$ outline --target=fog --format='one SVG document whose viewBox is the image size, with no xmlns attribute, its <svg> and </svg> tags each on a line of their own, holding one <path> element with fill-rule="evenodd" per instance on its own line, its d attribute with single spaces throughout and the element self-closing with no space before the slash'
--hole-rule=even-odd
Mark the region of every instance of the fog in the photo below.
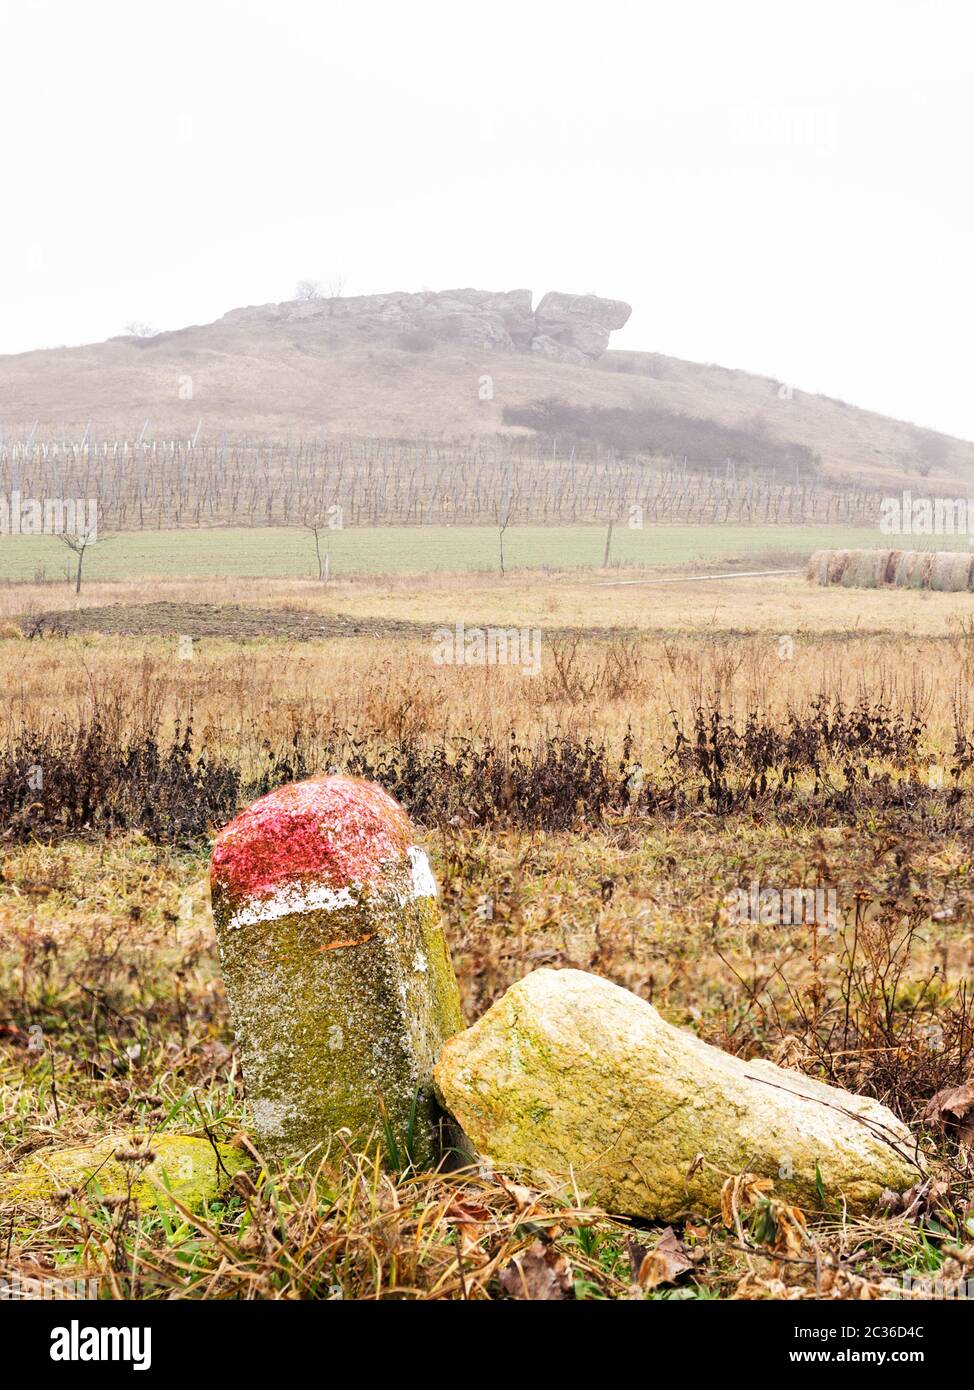
<svg viewBox="0 0 974 1390">
<path fill-rule="evenodd" d="M 785 7 L 759 0 L 581 4 L 318 3 L 69 3 L 53 0 L 5 12 L 0 163 L 0 352 L 105 339 L 136 318 L 163 329 L 211 320 L 233 306 L 290 298 L 302 276 L 355 293 L 463 286 L 591 291 L 629 301 L 635 312 L 613 344 L 744 368 L 942 430 L 974 438 L 974 399 L 969 389 L 971 49 L 974 23 L 962 0 L 826 0 Z"/>
</svg>

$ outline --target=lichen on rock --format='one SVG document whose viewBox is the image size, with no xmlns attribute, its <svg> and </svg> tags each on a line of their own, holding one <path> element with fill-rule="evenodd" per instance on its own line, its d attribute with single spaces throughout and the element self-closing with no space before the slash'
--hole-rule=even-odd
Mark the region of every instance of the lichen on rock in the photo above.
<svg viewBox="0 0 974 1390">
<path fill-rule="evenodd" d="M 0 1182 L 0 1194 L 6 1203 L 31 1204 L 68 1191 L 109 1198 L 130 1196 L 142 1205 L 160 1206 L 171 1193 L 184 1205 L 198 1211 L 221 1195 L 238 1171 L 252 1165 L 252 1161 L 241 1149 L 222 1143 L 213 1144 L 206 1138 L 174 1134 L 132 1136 L 123 1134 L 106 1136 L 91 1145 L 41 1149 Z"/>
<path fill-rule="evenodd" d="M 444 1040 L 462 1027 L 458 988 L 443 933 L 433 875 L 402 808 L 377 785 L 333 775 L 286 786 L 255 802 L 220 834 L 213 850 L 211 884 L 221 961 L 238 1042 L 254 1130 L 262 1152 L 277 1158 L 330 1149 L 337 1131 L 348 1131 L 351 1142 L 360 1148 L 388 1131 L 400 1153 L 425 1166 L 437 1160 L 441 1114 L 432 1088 L 432 1067 Z"/>
<path fill-rule="evenodd" d="M 883 1105 L 766 1062 L 739 1059 L 664 1021 L 655 1008 L 625 989 L 582 971 L 541 969 L 516 983 L 477 1023 L 445 1044 L 434 1073 L 438 1092 L 479 1153 L 501 1167 L 519 1169 L 545 1181 L 571 1184 L 610 1211 L 669 1220 L 687 1211 L 718 1212 L 725 1177 L 746 1171 L 773 1178 L 778 1192 L 809 1208 L 818 1208 L 820 1182 L 828 1200 L 842 1201 L 851 1213 L 869 1208 L 886 1188 L 902 1191 L 922 1173 L 922 1161 L 908 1129 Z"/>
</svg>

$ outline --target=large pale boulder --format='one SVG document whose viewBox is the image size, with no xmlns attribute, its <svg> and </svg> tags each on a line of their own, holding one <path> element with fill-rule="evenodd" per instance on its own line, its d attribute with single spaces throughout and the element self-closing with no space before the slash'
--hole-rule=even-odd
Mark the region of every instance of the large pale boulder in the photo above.
<svg viewBox="0 0 974 1390">
<path fill-rule="evenodd" d="M 631 306 L 624 302 L 593 295 L 579 295 L 553 291 L 544 295 L 535 312 L 536 333 L 560 346 L 570 361 L 573 350 L 592 360 L 602 355 L 608 347 L 611 331 L 622 328 L 631 316 Z"/>
<path fill-rule="evenodd" d="M 718 1212 L 725 1177 L 747 1171 L 775 1179 L 776 1190 L 805 1206 L 818 1207 L 818 1173 L 828 1199 L 844 1199 L 851 1212 L 867 1209 L 887 1187 L 898 1191 L 914 1183 L 922 1168 L 910 1132 L 886 1107 L 763 1061 L 742 1061 L 665 1022 L 656 1009 L 630 992 L 590 973 L 542 968 L 514 985 L 478 1022 L 446 1043 L 433 1074 L 439 1093 L 480 1154 L 498 1165 L 568 1182 L 609 1211 L 667 1220 L 687 1211 Z"/>
<path fill-rule="evenodd" d="M 217 836 L 211 863 L 211 893 L 222 968 L 238 1043 L 253 1126 L 261 1151 L 273 1157 L 324 1152 L 343 1129 L 357 1148 L 376 1140 L 425 1167 L 438 1157 L 441 1115 L 432 1089 L 432 1066 L 444 1040 L 462 1027 L 458 987 L 441 925 L 436 882 L 404 809 L 378 785 L 336 775 L 286 785 L 254 802 Z"/>
</svg>

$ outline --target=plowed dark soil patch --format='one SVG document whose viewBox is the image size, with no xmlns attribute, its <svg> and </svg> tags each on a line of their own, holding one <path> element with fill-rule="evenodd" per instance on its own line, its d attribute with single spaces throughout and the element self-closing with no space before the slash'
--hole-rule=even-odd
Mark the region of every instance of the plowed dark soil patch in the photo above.
<svg viewBox="0 0 974 1390">
<path fill-rule="evenodd" d="M 25 636 L 54 636 L 87 633 L 134 636 L 169 635 L 209 638 L 253 639 L 275 637 L 296 640 L 365 636 L 369 637 L 400 636 L 428 640 L 433 631 L 445 625 L 435 621 L 418 622 L 387 618 L 312 613 L 285 609 L 266 609 L 237 605 L 178 604 L 163 602 L 143 605 L 115 605 L 49 612 L 23 620 L 21 626 Z M 575 636 L 595 639 L 635 636 L 635 630 L 616 628 L 544 628 L 547 637 Z M 466 628 L 515 627 L 508 624 L 466 622 Z"/>
<path fill-rule="evenodd" d="M 362 617 L 235 605 L 181 604 L 164 602 L 140 605 L 121 604 L 68 610 L 55 610 L 21 619 L 19 624 L 26 637 L 65 636 L 84 633 L 131 636 L 188 636 L 194 638 L 262 639 L 276 637 L 293 641 L 363 636 L 370 637 L 397 636 L 428 640 L 434 630 L 451 624 L 433 620 L 420 622 L 374 616 Z M 646 627 L 559 627 L 538 623 L 546 640 L 573 638 L 601 641 L 616 641 L 644 637 L 671 629 Z M 752 635 L 747 629 L 723 629 L 709 633 L 692 632 L 699 641 L 719 642 Z M 464 619 L 466 629 L 513 628 L 519 624 L 490 621 L 478 623 Z M 882 641 L 898 642 L 899 634 L 857 630 L 855 636 L 870 636 Z M 845 641 L 849 633 L 821 633 L 822 641 Z"/>
<path fill-rule="evenodd" d="M 236 605 L 178 604 L 160 602 L 146 605 L 117 605 L 48 612 L 23 623 L 25 635 L 94 633 L 141 636 L 154 635 L 186 635 L 194 638 L 215 637 L 248 638 L 283 637 L 295 640 L 348 636 L 428 635 L 431 625 L 390 619 L 354 618 L 341 615 L 326 615 L 283 609 L 262 609 Z"/>
</svg>

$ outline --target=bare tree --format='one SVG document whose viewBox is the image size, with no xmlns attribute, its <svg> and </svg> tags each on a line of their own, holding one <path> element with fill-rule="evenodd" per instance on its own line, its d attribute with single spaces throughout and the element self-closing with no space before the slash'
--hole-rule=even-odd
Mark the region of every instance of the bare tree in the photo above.
<svg viewBox="0 0 974 1390">
<path fill-rule="evenodd" d="M 319 281 L 311 279 L 302 279 L 296 284 L 295 293 L 295 299 L 311 302 L 318 301 L 322 299 L 322 287 Z"/>
<path fill-rule="evenodd" d="M 149 324 L 140 320 L 132 320 L 125 324 L 125 332 L 136 338 L 144 339 L 156 336 L 156 330 Z"/>
<path fill-rule="evenodd" d="M 318 579 L 327 583 L 330 576 L 330 543 L 327 539 L 328 532 L 332 529 L 327 523 L 324 523 L 317 517 L 305 523 L 305 528 L 313 535 L 318 568 Z M 323 531 L 326 535 L 326 547 L 324 556 L 321 555 L 320 538 Z"/>
<path fill-rule="evenodd" d="M 498 529 L 500 573 L 505 576 L 504 535 L 509 525 L 514 506 L 514 495 L 509 477 L 505 480 L 506 488 L 503 498 L 494 497 L 494 511 L 495 519 Z"/>
<path fill-rule="evenodd" d="M 65 532 L 60 533 L 59 539 L 77 556 L 77 564 L 75 580 L 75 593 L 80 594 L 81 588 L 84 559 L 88 549 L 98 541 L 97 528 L 89 525 L 84 531 L 73 535 Z M 102 537 L 103 542 L 108 538 Z"/>
</svg>

